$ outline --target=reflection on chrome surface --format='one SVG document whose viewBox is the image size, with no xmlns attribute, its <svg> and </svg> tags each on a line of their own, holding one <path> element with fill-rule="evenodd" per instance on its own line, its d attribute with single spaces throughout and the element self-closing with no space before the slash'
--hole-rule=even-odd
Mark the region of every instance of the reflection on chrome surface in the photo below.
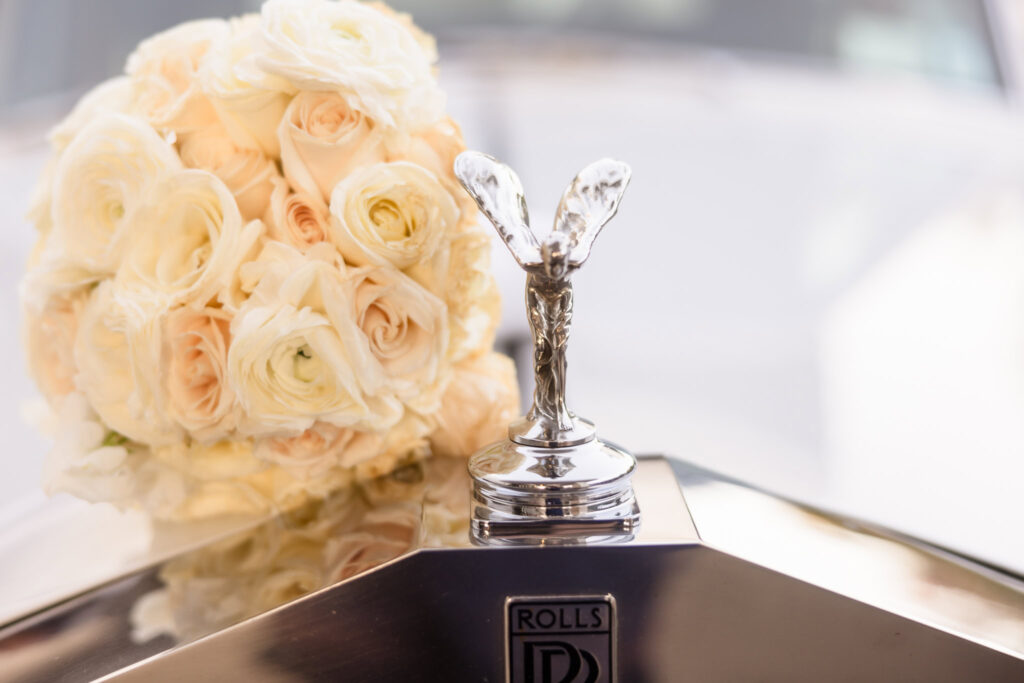
<svg viewBox="0 0 1024 683">
<path fill-rule="evenodd" d="M 386 476 L 346 489 L 170 560 L 163 565 L 88 592 L 54 608 L 0 629 L 0 681 L 89 680 L 135 661 L 223 629 L 312 592 L 367 571 L 418 548 L 468 546 L 469 483 L 464 460 L 436 458 L 406 466 Z M 159 526 L 153 543 L 161 543 Z"/>
<path fill-rule="evenodd" d="M 679 467 L 680 479 L 701 539 L 710 546 L 787 575 L 883 609 L 1024 656 L 1024 580 L 881 528 L 860 524 L 856 520 L 827 514 L 720 478 L 692 467 Z"/>
<path fill-rule="evenodd" d="M 851 676 L 915 672 L 923 680 L 961 680 L 965 671 L 999 682 L 1024 673 L 1024 581 L 890 532 L 810 509 L 681 462 L 674 462 L 675 478 L 663 459 L 641 459 L 633 484 L 648 521 L 634 542 L 614 546 L 499 549 L 468 546 L 468 483 L 463 461 L 433 460 L 177 558 L 161 566 L 98 588 L 0 630 L 0 681 L 88 681 L 115 671 L 127 681 L 228 670 L 266 680 L 301 680 L 312 671 L 339 671 L 354 665 L 353 680 L 369 680 L 414 661 L 425 667 L 447 661 L 453 642 L 473 642 L 471 650 L 460 649 L 459 672 L 499 667 L 500 623 L 487 608 L 509 592 L 561 595 L 567 588 L 613 592 L 623 611 L 623 666 L 628 674 L 647 671 L 651 680 L 742 680 L 754 670 L 788 680 L 813 680 L 830 666 L 845 665 Z M 445 624 L 445 646 L 434 638 L 434 619 Z"/>
<path fill-rule="evenodd" d="M 437 458 L 408 466 L 366 484 L 349 488 L 281 515 L 261 525 L 219 541 L 166 563 L 156 575 L 164 587 L 141 597 L 132 610 L 133 640 L 143 643 L 159 635 L 171 635 L 177 642 L 189 641 L 227 627 L 319 589 L 358 575 L 418 548 L 467 545 L 468 480 L 463 460 Z"/>
</svg>

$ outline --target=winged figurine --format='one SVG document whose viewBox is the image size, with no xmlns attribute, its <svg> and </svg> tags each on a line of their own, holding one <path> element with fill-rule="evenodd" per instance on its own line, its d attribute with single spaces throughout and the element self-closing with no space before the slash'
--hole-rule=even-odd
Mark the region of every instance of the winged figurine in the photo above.
<svg viewBox="0 0 1024 683">
<path fill-rule="evenodd" d="M 592 163 L 579 172 L 561 196 L 552 231 L 541 239 L 532 231 L 522 184 L 513 170 L 492 157 L 478 152 L 468 151 L 457 156 L 454 167 L 456 176 L 494 226 L 518 263 L 527 273 L 526 297 L 530 325 L 534 341 L 535 390 L 531 409 L 517 431 L 527 442 L 541 444 L 566 443 L 566 437 L 587 429 L 576 424 L 565 402 L 566 348 L 572 312 L 571 274 L 587 260 L 595 239 L 605 225 L 616 213 L 631 174 L 629 166 L 622 162 L 604 159 Z"/>
</svg>

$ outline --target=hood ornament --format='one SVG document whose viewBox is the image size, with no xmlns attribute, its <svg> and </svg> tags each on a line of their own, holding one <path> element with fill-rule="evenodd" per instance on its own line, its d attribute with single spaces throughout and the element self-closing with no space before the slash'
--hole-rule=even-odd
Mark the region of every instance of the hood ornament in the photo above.
<svg viewBox="0 0 1024 683">
<path fill-rule="evenodd" d="M 510 425 L 508 439 L 485 448 L 470 459 L 469 468 L 473 481 L 472 537 L 479 543 L 539 543 L 559 539 L 568 542 L 631 537 L 640 520 L 630 480 L 637 461 L 629 452 L 598 438 L 593 424 L 574 415 L 565 404 L 566 350 L 573 306 L 572 274 L 584 264 L 601 229 L 615 214 L 631 175 L 628 165 L 607 158 L 590 164 L 577 175 L 561 197 L 552 231 L 542 239 L 531 230 L 522 183 L 511 168 L 480 152 L 463 152 L 455 161 L 455 174 L 496 229 L 520 267 L 526 271 L 526 305 L 533 338 L 535 387 L 532 406 L 524 418 Z"/>
</svg>

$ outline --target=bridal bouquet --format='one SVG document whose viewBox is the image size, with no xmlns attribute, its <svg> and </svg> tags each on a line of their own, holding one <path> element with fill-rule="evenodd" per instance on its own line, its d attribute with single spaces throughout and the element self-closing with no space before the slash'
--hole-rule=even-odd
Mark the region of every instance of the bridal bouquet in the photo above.
<svg viewBox="0 0 1024 683">
<path fill-rule="evenodd" d="M 512 362 L 490 350 L 500 305 L 489 266 L 490 240 L 452 173 L 453 159 L 464 147 L 457 125 L 446 116 L 434 69 L 436 53 L 432 38 L 386 6 L 346 0 L 268 0 L 259 15 L 186 23 L 142 42 L 128 60 L 125 73 L 90 91 L 52 134 L 53 157 L 39 184 L 29 213 L 40 235 L 21 288 L 31 371 L 51 408 L 55 446 L 46 464 L 46 486 L 93 500 L 143 507 L 159 518 L 179 519 L 297 507 L 358 480 L 380 475 L 432 453 L 463 456 L 495 438 L 518 409 Z"/>
</svg>

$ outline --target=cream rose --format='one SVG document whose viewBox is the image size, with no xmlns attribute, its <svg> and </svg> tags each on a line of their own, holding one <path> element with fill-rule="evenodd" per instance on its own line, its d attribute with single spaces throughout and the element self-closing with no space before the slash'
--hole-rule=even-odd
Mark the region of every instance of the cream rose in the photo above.
<svg viewBox="0 0 1024 683">
<path fill-rule="evenodd" d="M 172 147 L 141 121 L 124 115 L 106 114 L 86 126 L 64 152 L 57 167 L 54 183 L 52 212 L 54 223 L 42 261 L 47 264 L 72 265 L 101 276 L 113 273 L 120 263 L 127 243 L 127 233 L 140 208 L 150 201 L 150 189 L 163 176 L 182 167 Z"/>
<path fill-rule="evenodd" d="M 438 427 L 430 438 L 436 454 L 460 457 L 467 457 L 488 444 L 503 438 L 508 425 L 519 413 L 519 395 L 514 365 L 510 359 L 500 354 L 492 352 L 465 361 L 454 369 L 452 379 L 442 399 L 442 406 L 437 416 Z"/>
<path fill-rule="evenodd" d="M 79 289 L 64 295 L 52 297 L 38 314 L 26 309 L 24 324 L 25 344 L 31 374 L 43 394 L 52 404 L 55 399 L 70 393 L 74 390 L 74 377 L 76 373 L 74 358 L 74 344 L 81 312 L 88 298 L 89 290 Z"/>
<path fill-rule="evenodd" d="M 293 187 L 311 195 L 318 194 L 327 202 L 336 184 L 356 167 L 385 161 L 384 136 L 374 122 L 357 110 L 352 109 L 343 97 L 333 92 L 304 91 L 295 96 L 282 118 L 278 133 L 283 171 Z"/>
<path fill-rule="evenodd" d="M 361 431 L 338 427 L 325 423 L 317 423 L 300 435 L 291 437 L 272 437 L 259 440 L 254 447 L 256 457 L 284 468 L 298 478 L 307 479 L 321 477 L 329 470 L 336 467 L 352 467 L 375 456 L 381 449 L 384 439 L 379 433 Z"/>
<path fill-rule="evenodd" d="M 216 113 L 199 86 L 196 74 L 204 56 L 213 44 L 227 39 L 229 31 L 228 23 L 217 18 L 184 23 L 154 36 L 142 42 L 128 60 L 126 69 L 133 87 L 133 111 L 144 118 L 156 128 L 172 130 L 179 133 L 194 130 L 212 124 L 217 120 Z"/>
<path fill-rule="evenodd" d="M 230 341 L 230 316 L 222 310 L 210 308 L 197 311 L 189 308 L 179 308 L 168 314 L 165 323 L 165 344 L 167 355 L 164 374 L 170 414 L 195 438 L 205 441 L 213 441 L 227 436 L 235 423 L 234 393 L 227 381 L 227 352 Z"/>
<path fill-rule="evenodd" d="M 204 58 L 198 73 L 198 81 L 231 136 L 240 147 L 261 149 L 267 156 L 274 158 L 281 156 L 277 136 L 278 126 L 294 88 L 286 80 L 270 76 L 262 72 L 255 63 L 260 25 L 260 15 L 250 14 L 230 20 L 230 37 L 213 44 Z"/>
<path fill-rule="evenodd" d="M 215 176 L 203 170 L 186 170 L 167 177 L 153 188 L 149 205 L 135 217 L 131 245 L 116 276 L 117 285 L 137 297 L 168 306 L 184 303 L 203 307 L 225 292 L 231 285 L 241 262 L 246 258 L 262 231 L 262 223 L 257 221 L 244 225 L 231 191 Z"/>
<path fill-rule="evenodd" d="M 219 177 L 232 192 L 243 219 L 251 220 L 263 217 L 269 205 L 275 179 L 279 177 L 274 161 L 266 157 L 259 149 L 239 147 L 231 137 L 224 126 L 218 124 L 208 126 L 183 136 L 180 148 L 180 156 L 186 166 L 206 170 Z"/>
<path fill-rule="evenodd" d="M 476 225 L 477 215 L 476 205 L 472 198 L 462 188 L 460 183 L 454 174 L 454 162 L 456 157 L 466 149 L 460 128 L 456 122 L 448 116 L 428 127 L 417 131 L 412 134 L 396 134 L 388 138 L 388 161 L 410 161 L 427 169 L 435 175 L 457 201 L 461 213 L 460 229 L 471 228 Z"/>
<path fill-rule="evenodd" d="M 74 348 L 74 358 L 78 373 L 74 384 L 84 393 L 103 422 L 121 434 L 135 441 L 151 445 L 174 443 L 182 438 L 181 429 L 167 412 L 159 376 L 161 352 L 160 314 L 137 306 L 135 301 L 119 297 L 112 281 L 105 281 L 94 290 L 82 312 Z"/>
<path fill-rule="evenodd" d="M 329 216 L 326 205 L 321 201 L 318 195 L 310 195 L 304 192 L 292 192 L 287 183 L 283 179 L 279 179 L 271 196 L 270 205 L 264 220 L 271 238 L 290 245 L 305 252 L 314 246 L 328 241 L 328 226 Z"/>
<path fill-rule="evenodd" d="M 266 73 L 284 78 L 303 90 L 335 91 L 344 97 L 353 109 L 363 112 L 383 125 L 409 129 L 428 125 L 440 118 L 444 102 L 432 71 L 432 62 L 436 55 L 427 50 L 397 16 L 354 1 L 326 2 L 315 0 L 269 0 L 262 7 L 262 50 L 256 62 Z"/>
<path fill-rule="evenodd" d="M 428 413 L 436 410 L 441 388 L 441 372 L 448 342 L 447 313 L 443 302 L 401 272 L 388 267 L 377 267 L 355 270 L 350 277 L 354 318 L 366 341 L 373 363 L 364 363 L 360 368 L 366 386 L 376 393 L 385 392 L 395 395 L 419 412 Z"/>
<path fill-rule="evenodd" d="M 358 168 L 335 187 L 331 197 L 331 238 L 348 262 L 357 265 L 390 265 L 402 269 L 430 259 L 435 253 L 446 235 L 453 231 L 459 219 L 459 211 L 451 195 L 429 171 L 411 162 L 392 162 Z"/>
<path fill-rule="evenodd" d="M 254 435 L 284 436 L 301 434 L 319 420 L 342 428 L 379 429 L 393 425 L 402 412 L 395 399 L 366 395 L 354 371 L 363 365 L 366 355 L 365 342 L 350 315 L 349 295 L 337 264 L 306 258 L 293 249 L 293 258 L 253 264 L 263 270 L 258 284 L 238 312 L 232 324 L 232 342 L 228 358 L 229 376 L 246 415 L 240 429 Z M 275 252 L 289 249 L 283 245 L 275 246 Z"/>
</svg>

